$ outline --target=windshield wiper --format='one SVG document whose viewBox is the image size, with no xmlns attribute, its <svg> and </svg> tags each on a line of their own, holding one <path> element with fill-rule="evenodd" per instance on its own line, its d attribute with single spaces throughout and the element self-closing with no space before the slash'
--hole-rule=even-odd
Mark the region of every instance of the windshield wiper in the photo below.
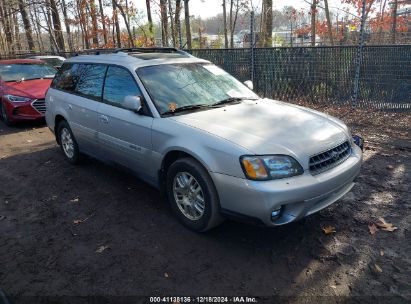
<svg viewBox="0 0 411 304">
<path fill-rule="evenodd" d="M 227 104 L 234 103 L 238 103 L 245 99 L 248 99 L 245 97 L 230 97 L 228 98 L 227 98 L 212 104 L 211 106 L 217 106 Z"/>
<path fill-rule="evenodd" d="M 210 105 L 202 104 L 198 104 L 196 105 L 188 105 L 179 107 L 174 110 L 169 110 L 167 111 L 162 113 L 162 115 L 172 115 L 176 113 L 186 111 L 198 109 L 204 108 L 208 108 L 212 107 Z"/>
</svg>

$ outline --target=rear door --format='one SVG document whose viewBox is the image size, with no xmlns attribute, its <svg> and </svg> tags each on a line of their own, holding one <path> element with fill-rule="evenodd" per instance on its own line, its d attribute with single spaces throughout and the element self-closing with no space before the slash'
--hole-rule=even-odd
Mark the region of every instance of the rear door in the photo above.
<svg viewBox="0 0 411 304">
<path fill-rule="evenodd" d="M 124 98 L 127 96 L 143 96 L 133 76 L 127 69 L 117 66 L 109 66 L 106 75 L 103 92 L 103 102 L 100 104 L 98 116 L 99 130 L 99 139 L 102 151 L 113 161 L 136 172 L 142 177 L 146 179 L 150 179 L 154 178 L 154 171 L 151 162 L 152 143 L 151 142 L 151 128 L 153 120 L 152 116 L 136 113 L 123 107 Z"/>
<path fill-rule="evenodd" d="M 99 156 L 97 131 L 98 133 L 98 123 L 97 112 L 102 96 L 102 91 L 105 73 L 108 66 L 99 64 L 73 64 L 70 70 L 68 82 L 71 86 L 70 93 L 65 95 L 64 105 L 68 115 L 67 119 L 81 150 L 82 151 L 92 155 Z"/>
</svg>

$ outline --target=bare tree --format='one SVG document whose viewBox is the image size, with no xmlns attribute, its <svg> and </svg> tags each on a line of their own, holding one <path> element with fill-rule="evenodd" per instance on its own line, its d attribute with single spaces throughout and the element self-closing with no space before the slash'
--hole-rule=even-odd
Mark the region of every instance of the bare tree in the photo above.
<svg viewBox="0 0 411 304">
<path fill-rule="evenodd" d="M 113 20 L 115 25 L 116 35 L 117 40 L 116 38 L 117 47 L 120 48 L 121 48 L 121 42 L 120 29 L 117 12 L 117 8 L 116 1 L 114 0 L 112 0 L 113 14 Z M 114 39 L 114 33 L 113 35 L 113 41 Z M 114 32 L 114 27 L 113 30 Z"/>
<path fill-rule="evenodd" d="M 167 7 L 167 0 L 160 0 L 160 11 L 161 19 L 162 39 L 162 45 L 164 46 L 168 46 L 168 26 Z"/>
<path fill-rule="evenodd" d="M 186 37 L 187 41 L 187 48 L 190 49 L 192 48 L 191 33 L 190 21 L 189 4 L 189 0 L 184 0 L 185 18 Z"/>
<path fill-rule="evenodd" d="M 103 37 L 105 45 L 107 45 L 108 41 L 106 27 L 105 17 L 104 12 L 102 0 L 98 0 L 99 4 L 99 7 L 101 20 L 103 32 Z"/>
<path fill-rule="evenodd" d="M 126 29 L 128 33 L 129 47 L 134 47 L 133 36 L 131 32 L 128 15 L 128 10 L 126 14 L 126 12 L 123 7 L 123 6 L 118 3 L 117 0 L 113 0 L 113 2 L 119 10 L 121 15 L 122 16 L 126 26 Z"/>
<path fill-rule="evenodd" d="M 153 24 L 151 10 L 151 0 L 146 0 L 146 5 L 147 15 L 149 27 L 150 35 L 153 35 Z"/>
<path fill-rule="evenodd" d="M 224 36 L 224 46 L 227 50 L 228 46 L 228 39 L 227 26 L 227 22 L 226 5 L 226 0 L 223 0 L 222 6 L 223 8 L 223 18 Z"/>
<path fill-rule="evenodd" d="M 317 0 L 312 0 L 311 9 L 311 46 L 315 46 L 316 34 L 316 16 L 317 4 Z"/>
<path fill-rule="evenodd" d="M 52 15 L 53 25 L 56 40 L 58 47 L 60 51 L 64 51 L 65 49 L 65 45 L 61 27 L 61 25 L 59 13 L 55 0 L 49 0 L 49 3 Z"/>
<path fill-rule="evenodd" d="M 272 46 L 272 31 L 273 27 L 272 25 L 273 9 L 272 11 L 273 4 L 272 0 L 263 0 L 263 5 L 264 9 L 262 14 L 263 14 L 264 21 L 263 28 L 264 37 L 263 46 L 265 47 Z"/>
<path fill-rule="evenodd" d="M 328 0 L 324 0 L 324 6 L 326 17 L 327 26 L 327 30 L 329 38 L 330 44 L 333 45 L 334 45 L 333 35 L 332 30 L 332 26 L 331 21 L 329 8 L 328 4 Z"/>
<path fill-rule="evenodd" d="M 25 30 L 26 37 L 29 50 L 33 52 L 35 48 L 33 39 L 32 35 L 32 31 L 29 17 L 27 12 L 26 5 L 24 1 L 24 0 L 18 0 L 19 8 L 22 18 Z"/>
</svg>

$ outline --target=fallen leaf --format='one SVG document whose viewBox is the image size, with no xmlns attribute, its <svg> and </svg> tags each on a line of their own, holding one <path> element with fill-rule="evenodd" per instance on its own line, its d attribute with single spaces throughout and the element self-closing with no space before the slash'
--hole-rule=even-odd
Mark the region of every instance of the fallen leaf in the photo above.
<svg viewBox="0 0 411 304">
<path fill-rule="evenodd" d="M 97 253 L 101 253 L 107 249 L 109 248 L 109 246 L 105 246 L 103 245 L 99 247 L 98 248 L 95 252 Z"/>
<path fill-rule="evenodd" d="M 168 273 L 164 273 L 164 277 L 167 278 L 169 278 L 169 274 Z"/>
<path fill-rule="evenodd" d="M 374 263 L 375 269 L 376 271 L 380 273 L 382 273 L 383 270 L 382 269 L 379 265 L 375 264 Z"/>
<path fill-rule="evenodd" d="M 79 198 L 77 197 L 71 200 L 69 201 L 72 202 L 79 202 Z"/>
<path fill-rule="evenodd" d="M 368 226 L 369 230 L 371 235 L 373 235 L 379 230 L 377 226 L 374 224 L 372 224 Z"/>
<path fill-rule="evenodd" d="M 380 252 L 380 256 L 384 256 L 384 252 L 381 248 Z"/>
<path fill-rule="evenodd" d="M 33 141 L 31 140 L 27 140 L 28 143 L 31 143 Z"/>
<path fill-rule="evenodd" d="M 331 288 L 336 289 L 337 287 L 338 286 L 332 285 L 330 285 Z"/>
<path fill-rule="evenodd" d="M 74 221 L 73 219 L 73 224 L 79 224 L 84 222 L 86 220 L 76 219 Z"/>
<path fill-rule="evenodd" d="M 324 233 L 328 235 L 329 234 L 334 233 L 336 232 L 335 227 L 331 226 L 327 226 L 321 229 L 325 232 Z"/>
<path fill-rule="evenodd" d="M 391 170 L 395 168 L 393 167 L 395 166 L 389 165 L 388 164 L 386 168 Z"/>
<path fill-rule="evenodd" d="M 381 229 L 381 230 L 386 231 L 392 232 L 398 229 L 398 228 L 393 225 L 392 223 L 387 223 L 381 216 L 378 220 L 380 221 L 375 224 Z"/>
</svg>

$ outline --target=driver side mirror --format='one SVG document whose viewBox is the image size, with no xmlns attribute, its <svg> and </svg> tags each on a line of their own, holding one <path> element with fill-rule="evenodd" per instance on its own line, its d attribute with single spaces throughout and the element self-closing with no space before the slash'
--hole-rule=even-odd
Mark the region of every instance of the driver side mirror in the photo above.
<svg viewBox="0 0 411 304">
<path fill-rule="evenodd" d="M 125 96 L 124 100 L 123 105 L 125 108 L 137 113 L 141 113 L 140 112 L 142 108 L 142 101 L 140 96 L 132 96 L 128 95 L 130 96 Z"/>
<path fill-rule="evenodd" d="M 253 82 L 250 80 L 248 80 L 243 83 L 251 90 L 253 90 Z"/>
</svg>

